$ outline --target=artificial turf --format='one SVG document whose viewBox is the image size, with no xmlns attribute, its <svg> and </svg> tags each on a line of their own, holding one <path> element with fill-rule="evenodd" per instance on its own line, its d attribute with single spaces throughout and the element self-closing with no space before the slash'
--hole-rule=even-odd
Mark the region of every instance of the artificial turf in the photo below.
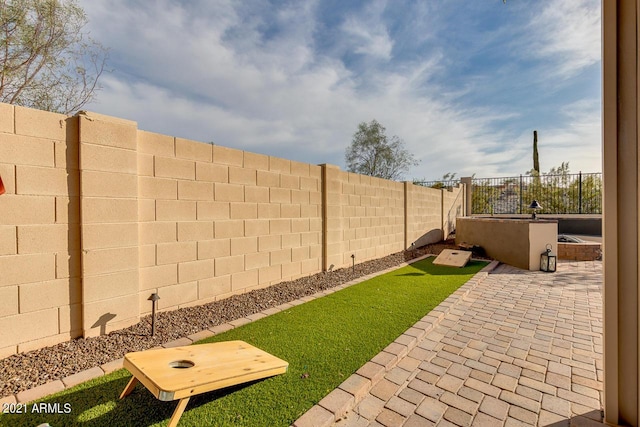
<svg viewBox="0 0 640 427">
<path fill-rule="evenodd" d="M 194 344 L 233 340 L 242 340 L 289 362 L 288 373 L 254 383 L 192 397 L 180 421 L 180 426 L 223 426 L 227 425 L 266 426 L 288 426 L 469 279 L 487 263 L 471 262 L 461 269 L 432 265 L 432 259 L 427 259 L 371 279 L 321 298 L 299 305 Z M 32 403 L 26 405 L 27 414 L 0 415 L 0 424 L 9 426 L 32 425 L 47 422 L 52 426 L 83 425 L 91 426 L 166 425 L 177 402 L 158 402 L 141 384 L 122 401 L 117 398 L 131 376 L 126 370 L 120 370 L 38 401 L 58 405 L 62 412 L 68 402 L 71 414 L 49 414 L 33 413 Z"/>
</svg>

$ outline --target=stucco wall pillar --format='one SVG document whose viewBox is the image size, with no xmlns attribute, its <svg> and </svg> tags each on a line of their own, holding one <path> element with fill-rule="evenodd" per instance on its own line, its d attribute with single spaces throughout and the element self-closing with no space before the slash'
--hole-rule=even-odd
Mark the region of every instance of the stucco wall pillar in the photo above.
<svg viewBox="0 0 640 427">
<path fill-rule="evenodd" d="M 463 177 L 459 180 L 464 186 L 464 209 L 463 216 L 470 216 L 472 213 L 472 177 Z"/>
<path fill-rule="evenodd" d="M 638 314 L 640 310 L 638 286 L 639 271 L 638 242 L 639 238 L 638 215 L 639 188 L 638 141 L 638 100 L 639 66 L 638 49 L 640 38 L 638 26 L 639 14 L 639 0 L 602 0 L 603 80 L 603 156 L 604 190 L 603 240 L 604 246 L 604 399 L 605 421 L 611 424 L 638 426 L 639 416 L 639 337 Z"/>
</svg>

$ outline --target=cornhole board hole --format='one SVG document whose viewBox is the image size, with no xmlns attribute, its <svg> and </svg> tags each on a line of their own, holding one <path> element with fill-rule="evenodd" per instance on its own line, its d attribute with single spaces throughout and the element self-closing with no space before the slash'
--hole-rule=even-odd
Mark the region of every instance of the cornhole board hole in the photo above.
<svg viewBox="0 0 640 427">
<path fill-rule="evenodd" d="M 125 354 L 123 365 L 133 376 L 121 394 L 120 400 L 131 393 L 139 381 L 157 398 L 162 401 L 180 400 L 169 422 L 170 427 L 176 426 L 191 396 L 272 376 L 285 373 L 289 363 L 242 341 L 223 342 L 162 349 L 155 349 Z"/>
<path fill-rule="evenodd" d="M 472 253 L 471 251 L 444 249 L 436 258 L 433 262 L 433 264 L 438 265 L 448 266 L 455 267 L 463 267 L 467 264 L 471 257 Z"/>
</svg>

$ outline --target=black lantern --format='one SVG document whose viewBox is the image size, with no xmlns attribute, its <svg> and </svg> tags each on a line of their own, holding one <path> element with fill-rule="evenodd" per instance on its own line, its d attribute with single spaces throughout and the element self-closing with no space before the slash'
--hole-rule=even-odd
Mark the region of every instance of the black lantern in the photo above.
<svg viewBox="0 0 640 427">
<path fill-rule="evenodd" d="M 540 270 L 546 272 L 556 272 L 556 266 L 557 256 L 551 252 L 551 244 L 547 244 L 545 252 L 541 253 L 540 264 Z"/>
<path fill-rule="evenodd" d="M 533 200 L 529 207 L 529 209 L 531 209 L 533 210 L 532 215 L 532 219 L 535 220 L 537 219 L 536 211 L 540 209 L 542 209 L 542 207 L 538 202 L 537 200 Z"/>
</svg>

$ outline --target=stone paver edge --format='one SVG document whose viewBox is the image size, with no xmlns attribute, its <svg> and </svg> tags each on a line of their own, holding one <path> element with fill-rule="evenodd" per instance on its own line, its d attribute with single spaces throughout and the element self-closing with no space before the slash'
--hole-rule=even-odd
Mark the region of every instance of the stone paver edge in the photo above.
<svg viewBox="0 0 640 427">
<path fill-rule="evenodd" d="M 435 328 L 448 312 L 461 301 L 499 265 L 499 261 L 492 261 L 417 323 L 426 322 L 427 326 L 421 329 L 419 336 L 409 335 L 405 332 L 386 348 L 334 390 L 292 424 L 293 427 L 328 427 L 339 420 L 343 415 L 357 406 L 361 400 L 384 376 L 388 372 L 424 338 L 428 332 Z M 374 362 L 376 358 L 387 361 L 384 365 Z M 432 255 L 427 255 L 411 261 L 412 263 Z M 408 331 L 417 328 L 411 327 Z"/>
<path fill-rule="evenodd" d="M 390 268 L 358 278 L 327 290 L 267 309 L 262 312 L 252 314 L 248 317 L 238 319 L 203 330 L 182 338 L 162 344 L 161 347 L 168 348 L 189 345 L 195 342 L 259 319 L 314 299 L 319 298 L 377 276 L 406 266 L 421 260 L 435 255 L 427 254 Z M 27 403 L 67 389 L 82 383 L 113 372 L 122 368 L 123 357 L 97 366 L 81 371 L 63 378 L 52 381 L 18 393 L 0 397 L 0 404 Z M 487 267 L 477 274 L 485 270 Z"/>
</svg>

